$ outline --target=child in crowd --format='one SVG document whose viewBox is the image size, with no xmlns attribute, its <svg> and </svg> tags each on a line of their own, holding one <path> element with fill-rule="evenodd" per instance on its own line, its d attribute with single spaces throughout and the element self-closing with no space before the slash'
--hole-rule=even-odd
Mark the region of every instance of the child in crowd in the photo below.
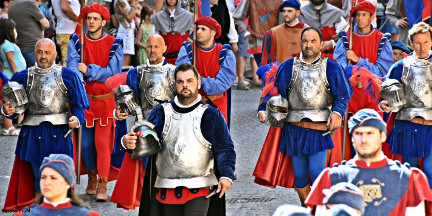
<svg viewBox="0 0 432 216">
<path fill-rule="evenodd" d="M 136 40 L 136 43 L 139 48 L 138 47 L 139 59 L 139 65 L 142 65 L 146 63 L 147 59 L 147 53 L 145 49 L 147 48 L 146 44 L 149 37 L 149 36 L 154 34 L 154 26 L 151 24 L 150 19 L 151 15 L 153 14 L 153 10 L 151 8 L 147 7 L 143 7 L 141 11 L 141 21 L 139 27 L 139 29 Z"/>
</svg>

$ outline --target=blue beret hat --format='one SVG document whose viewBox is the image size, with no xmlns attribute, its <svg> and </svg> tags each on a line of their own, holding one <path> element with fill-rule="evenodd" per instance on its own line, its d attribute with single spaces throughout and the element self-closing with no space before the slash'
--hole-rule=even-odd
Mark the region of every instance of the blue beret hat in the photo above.
<svg viewBox="0 0 432 216">
<path fill-rule="evenodd" d="M 67 183 L 72 187 L 74 186 L 76 176 L 75 173 L 75 168 L 73 159 L 69 156 L 65 154 L 52 154 L 48 156 L 50 157 L 45 157 L 42 162 L 39 172 L 43 172 L 41 171 L 46 167 L 52 168 L 52 169 L 56 170 L 59 174 L 63 176 Z"/>
<path fill-rule="evenodd" d="M 374 110 L 372 109 L 367 108 L 359 110 L 354 116 L 353 116 L 349 119 L 348 123 L 349 133 L 352 133 L 354 129 L 360 126 L 371 126 L 376 128 L 386 133 L 386 130 L 387 126 L 380 115 Z"/>
<path fill-rule="evenodd" d="M 411 52 L 406 45 L 407 44 L 402 43 L 404 42 L 398 41 L 392 41 L 391 43 L 392 49 L 398 49 L 408 54 L 412 53 Z"/>
<path fill-rule="evenodd" d="M 297 0 L 287 0 L 283 1 L 279 7 L 279 11 L 282 12 L 284 7 L 290 7 L 294 8 L 298 10 L 300 10 L 300 6 L 301 6 L 300 2 Z"/>
</svg>

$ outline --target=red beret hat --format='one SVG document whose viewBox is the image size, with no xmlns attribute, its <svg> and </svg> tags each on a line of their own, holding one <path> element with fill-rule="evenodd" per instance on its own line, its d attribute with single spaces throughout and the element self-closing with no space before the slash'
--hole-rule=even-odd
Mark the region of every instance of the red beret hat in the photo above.
<svg viewBox="0 0 432 216">
<path fill-rule="evenodd" d="M 81 10 L 81 14 L 80 15 L 85 18 L 87 17 L 88 13 L 93 13 L 91 12 L 99 13 L 106 22 L 108 22 L 110 19 L 110 14 L 108 10 L 108 9 L 103 6 L 99 4 L 94 4 L 90 6 L 86 6 Z"/>
<path fill-rule="evenodd" d="M 214 38 L 216 39 L 220 37 L 221 35 L 221 27 L 219 23 L 214 19 L 210 17 L 202 17 L 198 19 L 197 19 L 195 23 L 198 27 L 198 25 L 203 25 L 215 31 L 216 33 Z"/>
<path fill-rule="evenodd" d="M 362 1 L 355 6 L 351 8 L 350 13 L 350 17 L 354 17 L 355 16 L 357 11 L 364 11 L 368 12 L 372 15 L 375 14 L 376 10 L 376 8 L 374 4 L 368 1 L 364 0 L 365 1 Z"/>
</svg>

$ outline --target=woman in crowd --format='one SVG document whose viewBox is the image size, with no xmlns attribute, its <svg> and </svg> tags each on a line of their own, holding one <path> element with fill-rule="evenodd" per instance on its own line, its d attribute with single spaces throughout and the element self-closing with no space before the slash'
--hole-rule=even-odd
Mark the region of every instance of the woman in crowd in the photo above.
<svg viewBox="0 0 432 216">
<path fill-rule="evenodd" d="M 15 27 L 15 22 L 10 19 L 0 19 L 0 56 L 4 66 L 3 74 L 9 79 L 11 78 L 14 73 L 21 71 L 26 69 L 26 63 L 24 58 L 21 53 L 21 51 L 17 45 L 17 33 Z M 2 132 L 3 135 L 19 135 L 20 131 L 13 126 L 12 121 L 13 120 L 3 117 L 4 121 L 4 128 Z M 21 122 L 22 118 L 21 115 L 18 120 L 18 124 Z"/>
</svg>

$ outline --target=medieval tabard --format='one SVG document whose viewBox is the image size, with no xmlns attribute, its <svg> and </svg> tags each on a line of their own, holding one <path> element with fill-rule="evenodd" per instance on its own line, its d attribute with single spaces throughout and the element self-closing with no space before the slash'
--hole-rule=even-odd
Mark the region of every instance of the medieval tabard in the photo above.
<svg viewBox="0 0 432 216">
<path fill-rule="evenodd" d="M 264 33 L 273 27 L 278 25 L 279 13 L 279 6 L 282 2 L 282 0 L 268 0 L 264 1 L 256 0 L 249 0 L 250 3 L 249 8 L 249 25 L 247 29 L 251 34 L 260 39 L 263 39 Z"/>
<path fill-rule="evenodd" d="M 218 184 L 217 178 L 211 171 L 214 165 L 214 159 L 212 155 L 212 144 L 205 139 L 201 132 L 201 120 L 204 112 L 208 107 L 208 105 L 200 105 L 192 111 L 188 113 L 178 113 L 174 111 L 170 103 L 162 104 L 165 115 L 165 122 L 162 134 L 162 146 L 164 150 L 157 155 L 156 166 L 158 173 L 155 184 L 155 188 L 175 188 L 181 186 L 189 188 L 201 188 Z M 193 130 L 189 130 L 192 124 Z"/>
<path fill-rule="evenodd" d="M 432 120 L 432 63 L 430 59 L 426 60 L 419 60 L 412 62 L 404 60 L 404 66 L 402 74 L 403 87 L 405 95 L 407 102 L 405 106 L 397 113 L 396 119 L 403 120 L 410 120 L 416 117 L 421 117 L 427 120 Z"/>
<path fill-rule="evenodd" d="M 331 112 L 331 105 L 330 103 L 332 99 L 331 90 L 326 76 L 327 58 L 320 59 L 316 64 L 305 64 L 296 56 L 292 70 L 292 79 L 287 93 L 290 108 L 287 120 L 289 122 L 298 122 L 305 118 L 307 118 L 315 122 L 320 121 L 326 121 Z"/>
<path fill-rule="evenodd" d="M 38 125 L 42 122 L 46 121 L 50 122 L 54 125 L 58 125 L 67 124 L 69 116 L 68 109 L 69 100 L 68 91 L 63 81 L 61 73 L 61 67 L 56 65 L 49 69 L 42 69 L 35 66 L 28 69 L 27 85 L 26 90 L 28 94 L 28 104 L 27 117 L 23 120 L 23 125 L 27 125 L 34 126 Z"/>
<path fill-rule="evenodd" d="M 169 101 L 173 99 L 175 95 L 174 82 L 174 71 L 175 67 L 167 63 L 165 66 L 159 67 L 137 66 L 137 73 L 139 97 L 139 101 L 145 118 L 147 118 L 151 110 L 156 106 L 165 102 Z"/>
</svg>

